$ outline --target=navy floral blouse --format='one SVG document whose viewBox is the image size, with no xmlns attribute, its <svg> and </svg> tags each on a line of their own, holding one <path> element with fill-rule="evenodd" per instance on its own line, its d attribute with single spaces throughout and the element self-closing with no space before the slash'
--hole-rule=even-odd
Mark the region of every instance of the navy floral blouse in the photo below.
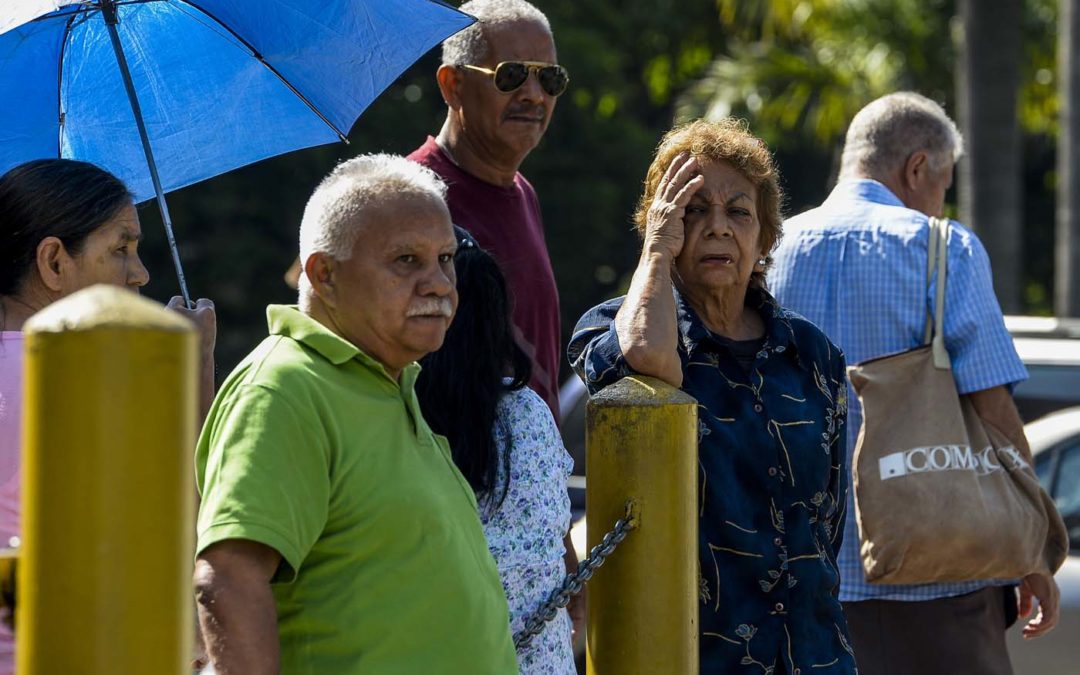
<svg viewBox="0 0 1080 675">
<path fill-rule="evenodd" d="M 844 616 L 837 595 L 840 580 L 835 560 L 841 544 L 847 485 L 844 423 L 846 418 L 845 364 L 842 353 L 809 321 L 779 306 L 767 292 L 749 289 L 746 304 L 758 310 L 766 325 L 765 341 L 748 373 L 736 361 L 728 342 L 710 332 L 677 292 L 676 296 L 684 390 L 699 402 L 699 448 L 700 672 L 704 674 L 818 675 L 857 672 Z M 592 394 L 632 372 L 619 348 L 614 319 L 623 299 L 618 297 L 592 309 L 577 323 L 568 351 L 573 366 Z"/>
</svg>

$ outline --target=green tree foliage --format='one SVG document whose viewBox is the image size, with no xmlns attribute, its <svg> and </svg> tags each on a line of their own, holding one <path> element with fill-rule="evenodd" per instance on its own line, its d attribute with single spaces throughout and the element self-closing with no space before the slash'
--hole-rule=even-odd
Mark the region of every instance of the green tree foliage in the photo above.
<svg viewBox="0 0 1080 675">
<path fill-rule="evenodd" d="M 1023 30 L 1025 58 L 1021 70 L 1022 86 L 1020 94 L 1019 115 L 1021 126 L 1031 135 L 1042 135 L 1056 137 L 1058 130 L 1057 64 L 1056 41 L 1058 21 L 1058 0 L 1026 0 Z"/>
<path fill-rule="evenodd" d="M 835 179 L 843 134 L 851 117 L 866 103 L 883 94 L 903 89 L 915 90 L 942 102 L 954 113 L 956 2 L 945 0 L 715 0 L 722 23 L 731 36 L 730 43 L 707 68 L 706 75 L 677 97 L 677 118 L 734 116 L 750 118 L 753 129 L 777 151 L 789 198 L 788 212 L 798 212 L 820 201 Z M 1024 176 L 1025 286 L 1028 311 L 1047 312 L 1052 274 L 1054 187 L 1053 144 L 1057 116 L 1055 35 L 1057 22 L 1057 0 L 1026 0 L 1023 25 L 1024 55 L 1018 113 L 1023 130 Z"/>
<path fill-rule="evenodd" d="M 723 27 L 732 37 L 729 47 L 708 66 L 707 74 L 678 97 L 677 116 L 681 119 L 734 115 L 751 117 L 756 131 L 778 150 L 809 140 L 823 148 L 837 143 L 853 114 L 873 98 L 901 89 L 914 89 L 952 108 L 954 96 L 955 51 L 953 35 L 956 9 L 954 0 L 715 0 Z M 1023 27 L 1025 50 L 1020 108 L 1021 123 L 1028 134 L 1056 133 L 1055 43 L 1057 0 L 1026 0 Z"/>
<path fill-rule="evenodd" d="M 776 0 L 767 3 L 754 0 L 716 0 L 722 21 L 734 38 L 727 53 L 721 54 L 709 67 L 709 73 L 680 97 L 677 110 L 680 118 L 736 116 L 750 116 L 756 131 L 778 150 L 806 138 L 827 149 L 841 137 L 850 119 L 866 102 L 897 89 L 916 88 L 939 100 L 950 100 L 952 92 L 952 50 L 948 27 L 954 3 L 950 0 Z"/>
</svg>

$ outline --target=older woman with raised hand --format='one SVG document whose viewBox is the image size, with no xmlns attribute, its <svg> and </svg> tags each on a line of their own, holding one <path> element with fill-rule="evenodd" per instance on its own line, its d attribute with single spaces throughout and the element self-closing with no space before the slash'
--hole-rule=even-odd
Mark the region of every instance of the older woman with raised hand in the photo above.
<svg viewBox="0 0 1080 675">
<path fill-rule="evenodd" d="M 650 167 L 635 220 L 644 245 L 628 294 L 592 309 L 579 321 L 568 349 L 571 363 L 593 393 L 627 375 L 640 374 L 659 378 L 695 397 L 699 404 L 699 448 L 700 670 L 702 674 L 768 673 L 855 673 L 855 665 L 837 592 L 839 580 L 835 559 L 841 540 L 847 476 L 843 429 L 846 413 L 844 357 L 814 325 L 779 306 L 764 288 L 768 257 L 781 232 L 779 180 L 769 150 L 738 121 L 696 122 L 674 129 L 665 136 Z"/>
</svg>

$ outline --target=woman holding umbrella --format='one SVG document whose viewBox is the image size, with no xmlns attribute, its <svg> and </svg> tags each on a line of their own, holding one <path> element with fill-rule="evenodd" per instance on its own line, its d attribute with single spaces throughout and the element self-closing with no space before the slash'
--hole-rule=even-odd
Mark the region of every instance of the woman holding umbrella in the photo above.
<svg viewBox="0 0 1080 675">
<path fill-rule="evenodd" d="M 128 188 L 114 176 L 91 164 L 61 158 L 27 162 L 0 176 L 0 543 L 19 535 L 20 455 L 20 410 L 23 346 L 21 329 L 28 318 L 54 301 L 92 285 L 102 283 L 126 287 L 136 292 L 150 279 L 137 251 L 141 233 L 138 215 Z M 213 302 L 201 298 L 194 309 L 185 308 L 182 300 L 175 296 L 168 306 L 190 318 L 198 325 L 201 337 L 200 411 L 204 415 L 213 396 L 213 352 L 217 330 Z M 0 628 L 0 675 L 13 671 L 13 640 L 6 628 Z"/>
</svg>

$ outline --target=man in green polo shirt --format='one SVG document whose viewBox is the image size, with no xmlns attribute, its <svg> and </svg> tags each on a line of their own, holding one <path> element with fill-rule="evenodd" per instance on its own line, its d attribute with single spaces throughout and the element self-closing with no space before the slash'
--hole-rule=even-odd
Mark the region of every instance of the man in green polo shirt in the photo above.
<svg viewBox="0 0 1080 675">
<path fill-rule="evenodd" d="M 195 581 L 200 619 L 208 653 L 218 675 L 406 673 L 516 673 L 515 655 L 509 634 L 507 604 L 477 516 L 472 490 L 454 466 L 444 438 L 434 435 L 421 416 L 413 388 L 419 368 L 414 361 L 440 346 L 457 304 L 452 257 L 457 247 L 440 180 L 429 170 L 399 157 L 372 154 L 341 164 L 318 186 L 304 213 L 300 237 L 302 274 L 299 307 L 268 307 L 269 336 L 232 373 L 219 392 L 200 439 L 195 463 L 201 496 Z"/>
</svg>

